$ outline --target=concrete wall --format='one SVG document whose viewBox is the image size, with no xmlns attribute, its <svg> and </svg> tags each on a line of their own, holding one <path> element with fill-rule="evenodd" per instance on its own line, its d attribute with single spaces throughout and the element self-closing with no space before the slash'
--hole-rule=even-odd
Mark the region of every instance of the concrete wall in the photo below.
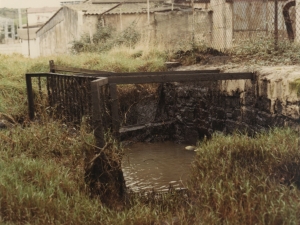
<svg viewBox="0 0 300 225">
<path fill-rule="evenodd" d="M 1 44 L 0 47 L 0 54 L 8 54 L 6 55 L 15 54 L 21 54 L 26 57 L 28 57 L 28 41 L 26 40 L 22 40 L 18 43 L 10 44 Z M 35 58 L 39 56 L 39 46 L 37 40 L 30 40 L 30 58 Z"/>
<path fill-rule="evenodd" d="M 174 47 L 178 45 L 186 45 L 192 43 L 192 37 L 194 33 L 195 40 L 199 42 L 205 42 L 210 44 L 211 40 L 211 30 L 212 16 L 209 11 L 201 10 L 195 10 L 195 20 L 193 23 L 193 16 L 192 11 L 181 11 L 159 12 L 151 13 L 150 18 L 150 26 L 148 26 L 148 19 L 146 13 L 142 14 L 109 15 L 105 15 L 104 19 L 104 23 L 111 26 L 115 27 L 117 31 L 121 31 L 125 29 L 129 26 L 135 23 L 134 27 L 140 32 L 142 33 L 142 36 L 145 41 L 154 41 L 161 44 L 170 45 Z"/>
<path fill-rule="evenodd" d="M 58 13 L 39 30 L 37 32 L 37 36 L 39 40 L 40 49 L 40 53 L 43 57 L 43 55 L 59 54 L 68 52 L 68 51 L 71 46 L 71 41 L 79 39 L 82 33 L 80 29 L 83 25 L 83 12 L 81 14 L 66 7 L 63 7 Z"/>
<path fill-rule="evenodd" d="M 17 43 L 15 44 L 0 44 L 0 54 L 9 54 L 7 55 L 16 53 L 18 54 L 22 54 L 22 47 L 21 43 Z"/>
<path fill-rule="evenodd" d="M 119 33 L 134 23 L 134 28 L 141 32 L 142 38 L 146 41 L 153 41 L 165 44 L 170 44 L 173 48 L 176 45 L 186 45 L 192 43 L 193 29 L 194 33 L 195 41 L 210 43 L 212 39 L 211 33 L 212 15 L 209 11 L 195 10 L 195 15 L 194 19 L 191 11 L 182 12 L 178 11 L 155 13 L 151 13 L 150 18 L 150 26 L 148 26 L 148 19 L 146 13 L 140 14 L 108 14 L 103 17 L 103 23 L 107 26 L 113 26 Z M 41 55 L 47 55 L 64 53 L 68 52 L 72 41 L 80 39 L 81 35 L 86 34 L 92 37 L 96 30 L 99 20 L 98 15 L 83 15 L 83 13 L 74 11 L 66 7 L 65 7 L 59 11 L 56 16 L 49 21 L 36 33 L 39 41 Z"/>
<path fill-rule="evenodd" d="M 170 44 L 174 47 L 180 45 L 184 48 L 184 45 L 189 45 L 189 48 L 194 41 L 198 43 L 203 42 L 210 44 L 211 40 L 211 33 L 212 15 L 208 11 L 196 10 L 195 9 L 194 16 L 192 11 L 177 11 L 161 13 L 155 13 L 155 31 L 154 38 L 163 42 Z"/>
<path fill-rule="evenodd" d="M 140 31 L 147 29 L 148 24 L 148 20 L 146 12 L 142 14 L 109 14 L 104 16 L 104 24 L 107 26 L 111 26 L 115 28 L 118 32 L 122 31 L 133 24 L 134 23 L 135 24 L 135 28 Z M 150 15 L 150 24 L 152 24 L 153 26 L 154 20 L 154 15 L 152 12 Z"/>
<path fill-rule="evenodd" d="M 212 41 L 211 45 L 213 48 L 220 49 L 224 49 L 232 47 L 233 35 L 233 7 L 232 3 L 226 3 L 226 0 L 211 0 L 210 7 L 213 11 L 212 22 L 213 20 L 212 29 Z"/>
<path fill-rule="evenodd" d="M 33 39 L 29 41 L 29 46 L 28 45 L 28 40 L 21 40 L 21 51 L 22 55 L 26 56 L 26 58 L 30 54 L 30 58 L 35 58 L 40 56 L 39 44 L 39 40 L 37 39 Z M 28 49 L 30 46 L 30 51 L 29 53 Z"/>
</svg>

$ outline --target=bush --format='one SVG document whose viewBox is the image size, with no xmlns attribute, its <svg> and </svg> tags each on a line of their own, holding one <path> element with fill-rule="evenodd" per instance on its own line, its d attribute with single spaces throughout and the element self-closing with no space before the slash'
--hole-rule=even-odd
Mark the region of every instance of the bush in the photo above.
<svg viewBox="0 0 300 225">
<path fill-rule="evenodd" d="M 87 34 L 82 35 L 81 40 L 76 40 L 72 42 L 71 52 L 75 53 L 86 52 L 104 52 L 110 50 L 114 47 L 123 45 L 130 48 L 134 47 L 137 42 L 139 41 L 141 36 L 139 32 L 134 29 L 134 23 L 128 27 L 122 32 L 116 32 L 113 28 L 109 26 L 105 27 L 100 24 L 97 25 L 97 29 L 95 33 L 92 38 Z"/>
</svg>

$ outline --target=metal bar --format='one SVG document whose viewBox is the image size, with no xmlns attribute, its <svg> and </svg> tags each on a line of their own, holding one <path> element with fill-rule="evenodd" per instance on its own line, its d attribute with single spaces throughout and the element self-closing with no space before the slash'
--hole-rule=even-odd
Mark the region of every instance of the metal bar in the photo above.
<svg viewBox="0 0 300 225">
<path fill-rule="evenodd" d="M 61 87 L 62 93 L 61 97 L 62 101 L 62 113 L 64 117 L 64 120 L 65 118 L 67 122 L 67 117 L 66 108 L 67 104 L 66 100 L 66 96 L 65 79 L 67 78 L 61 78 Z"/>
<path fill-rule="evenodd" d="M 58 104 L 58 115 L 60 115 L 60 119 L 64 119 L 62 120 L 66 119 L 62 117 L 64 117 L 63 113 L 63 109 L 62 94 L 61 79 L 61 77 L 57 77 L 57 87 L 56 85 L 57 89 L 58 99 L 57 98 Z"/>
<path fill-rule="evenodd" d="M 51 104 L 50 106 L 52 107 L 52 113 L 51 111 L 52 115 L 54 111 L 53 110 L 54 110 L 55 100 L 54 95 L 54 91 L 53 89 L 55 81 L 54 82 L 54 78 L 55 80 L 54 75 L 49 76 L 51 77 L 50 79 L 50 83 L 51 97 Z"/>
<path fill-rule="evenodd" d="M 30 120 L 33 120 L 34 118 L 35 109 L 34 104 L 33 96 L 32 83 L 31 76 L 28 74 L 26 74 L 26 80 L 27 94 L 28 104 L 29 112 L 29 116 Z"/>
<path fill-rule="evenodd" d="M 183 74 L 177 75 L 164 75 L 142 76 L 144 77 L 138 76 L 132 76 L 112 77 L 108 77 L 109 83 L 123 84 L 150 83 L 155 83 L 176 82 L 185 82 L 206 81 L 228 80 L 253 79 L 254 79 L 254 73 L 233 73 L 215 74 L 211 74 L 207 73 L 209 74 L 197 74 L 181 75 Z"/>
<path fill-rule="evenodd" d="M 119 137 L 120 122 L 119 115 L 118 106 L 118 102 L 117 87 L 115 83 L 111 83 L 110 86 L 110 91 L 111 105 L 112 123 L 112 132 L 115 138 L 118 139 Z"/>
<path fill-rule="evenodd" d="M 101 74 L 89 74 L 92 76 L 104 77 L 119 76 L 139 76 L 156 75 L 166 75 L 170 76 L 175 75 L 185 75 L 192 74 L 209 73 L 220 73 L 220 70 L 194 70 L 192 71 L 173 71 L 155 72 L 139 72 L 123 73 L 119 73 Z"/>
<path fill-rule="evenodd" d="M 80 122 L 80 103 L 78 97 L 79 96 L 78 91 L 79 93 L 78 89 L 80 89 L 80 85 L 79 83 L 81 79 L 79 78 L 74 78 L 74 83 L 75 83 L 73 91 L 74 98 L 75 108 L 75 114 L 76 122 Z"/>
<path fill-rule="evenodd" d="M 102 107 L 104 111 L 103 112 L 104 121 L 103 119 L 103 125 L 106 130 L 109 129 L 109 124 L 111 124 L 111 118 L 110 114 L 111 115 L 109 111 L 109 89 L 108 85 L 101 86 L 103 87 L 102 93 L 103 95 L 103 105 Z M 108 83 L 108 80 L 107 81 Z"/>
<path fill-rule="evenodd" d="M 283 8 L 283 15 L 285 22 L 286 28 L 288 35 L 289 40 L 292 42 L 294 41 L 295 37 L 292 25 L 292 21 L 290 17 L 289 9 L 294 6 L 296 5 L 295 1 L 291 1 L 287 3 L 286 4 Z"/>
<path fill-rule="evenodd" d="M 47 77 L 46 79 L 47 87 L 48 100 L 48 104 L 51 106 L 52 102 L 50 89 L 50 85 L 51 77 Z"/>
<path fill-rule="evenodd" d="M 102 122 L 100 102 L 100 89 L 102 86 L 100 83 L 102 82 L 98 80 L 91 82 L 91 92 L 92 112 L 92 117 L 94 129 L 94 135 L 96 139 L 96 146 L 102 148 L 104 147 L 105 143 L 103 127 Z"/>
<path fill-rule="evenodd" d="M 67 107 L 66 111 L 67 117 L 67 121 L 71 121 L 71 107 L 72 101 L 70 93 L 70 77 L 66 77 L 66 91 L 65 89 L 66 95 L 66 107 Z"/>
<path fill-rule="evenodd" d="M 92 114 L 92 103 L 90 99 L 91 99 L 91 82 L 88 80 L 86 80 L 86 84 L 87 86 L 85 87 L 86 93 L 86 99 L 87 99 L 86 101 L 88 106 L 88 110 L 86 112 L 87 115 L 91 116 Z M 101 86 L 100 90 L 104 87 L 102 86 Z"/>
<path fill-rule="evenodd" d="M 28 75 L 33 78 L 34 77 L 46 77 L 52 74 L 50 73 L 29 73 L 25 74 Z"/>
<path fill-rule="evenodd" d="M 66 72 L 81 73 L 93 74 L 96 73 L 100 74 L 103 73 L 112 73 L 114 72 L 104 71 L 93 70 L 77 68 L 73 67 L 69 67 L 59 66 L 53 65 L 54 71 L 62 71 Z M 51 72 L 51 67 L 50 70 Z"/>
<path fill-rule="evenodd" d="M 46 77 L 50 75 L 50 74 L 54 74 L 57 76 L 74 77 L 74 76 L 78 77 L 94 79 L 97 78 L 115 76 L 113 77 L 120 76 L 138 76 L 157 75 L 165 75 L 169 76 L 176 75 L 180 75 L 199 74 L 205 74 L 209 73 L 216 74 L 220 73 L 220 70 L 196 70 L 192 71 L 176 71 L 156 72 L 142 72 L 122 73 L 112 73 L 108 72 L 102 73 L 97 73 L 89 74 L 88 76 L 80 74 L 72 75 L 63 74 L 55 73 L 27 73 L 29 74 L 33 77 L 44 76 Z"/>
<path fill-rule="evenodd" d="M 42 99 L 42 94 L 41 81 L 41 76 L 39 76 L 38 79 L 38 86 L 40 98 Z"/>
<path fill-rule="evenodd" d="M 233 29 L 234 32 L 264 32 L 268 30 L 266 29 L 259 29 L 261 30 L 253 29 Z"/>
<path fill-rule="evenodd" d="M 70 103 L 70 120 L 68 121 L 73 121 L 74 119 L 74 106 L 75 108 L 74 103 L 74 77 L 70 77 L 69 80 L 70 84 L 69 82 L 70 87 L 69 87 Z"/>
<path fill-rule="evenodd" d="M 56 72 L 55 69 L 55 65 L 53 60 L 50 60 L 49 63 L 50 71 L 51 73 L 55 73 Z"/>
<path fill-rule="evenodd" d="M 53 104 L 54 108 L 54 112 L 55 114 L 53 115 L 57 114 L 57 88 L 56 90 L 57 86 L 57 76 L 54 75 L 53 77 L 52 90 L 53 99 L 54 101 L 53 100 L 54 106 Z"/>
</svg>

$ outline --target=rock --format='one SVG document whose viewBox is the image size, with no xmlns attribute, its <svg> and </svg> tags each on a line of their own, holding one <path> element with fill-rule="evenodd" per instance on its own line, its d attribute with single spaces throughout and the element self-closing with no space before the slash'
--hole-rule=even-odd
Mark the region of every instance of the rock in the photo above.
<svg viewBox="0 0 300 225">
<path fill-rule="evenodd" d="M 165 62 L 165 66 L 166 65 L 168 69 L 175 67 L 181 66 L 181 63 L 179 62 Z"/>
<path fill-rule="evenodd" d="M 7 129 L 7 127 L 6 123 L 2 120 L 0 122 L 0 129 Z"/>
<path fill-rule="evenodd" d="M 191 151 L 195 151 L 196 150 L 196 146 L 187 146 L 186 145 L 185 150 Z"/>
<path fill-rule="evenodd" d="M 12 128 L 16 123 L 16 122 L 13 117 L 7 114 L 1 113 L 0 114 L 0 129 L 5 129 Z"/>
<path fill-rule="evenodd" d="M 0 129 L 6 129 L 14 127 L 12 126 L 14 125 L 6 120 L 0 120 Z"/>
<path fill-rule="evenodd" d="M 0 114 L 0 121 L 4 120 L 5 121 L 11 124 L 16 124 L 16 122 L 13 117 L 7 114 L 1 113 Z"/>
</svg>

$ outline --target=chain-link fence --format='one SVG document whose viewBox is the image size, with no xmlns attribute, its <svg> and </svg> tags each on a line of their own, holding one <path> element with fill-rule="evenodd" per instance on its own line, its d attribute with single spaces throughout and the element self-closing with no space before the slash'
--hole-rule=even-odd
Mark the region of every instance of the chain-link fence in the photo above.
<svg viewBox="0 0 300 225">
<path fill-rule="evenodd" d="M 244 40 L 259 40 L 267 38 L 274 39 L 274 45 L 278 41 L 283 41 L 288 40 L 293 41 L 295 37 L 296 21 L 295 5 L 295 1 L 273 1 L 261 0 L 253 1 L 237 0 L 232 1 L 233 23 L 233 44 L 235 45 Z"/>
<path fill-rule="evenodd" d="M 272 40 L 276 46 L 277 41 L 293 41 L 297 39 L 296 34 L 296 18 L 295 1 L 267 0 L 211 0 L 210 3 L 198 3 L 193 6 L 186 6 L 180 5 L 165 9 L 165 11 L 153 10 L 149 21 L 148 22 L 142 14 L 137 15 L 137 24 L 136 28 L 143 30 L 143 37 L 147 40 L 153 40 L 157 43 L 162 43 L 174 47 L 181 47 L 193 44 L 197 45 L 201 44 L 218 49 L 227 49 L 241 44 L 245 41 Z"/>
</svg>

